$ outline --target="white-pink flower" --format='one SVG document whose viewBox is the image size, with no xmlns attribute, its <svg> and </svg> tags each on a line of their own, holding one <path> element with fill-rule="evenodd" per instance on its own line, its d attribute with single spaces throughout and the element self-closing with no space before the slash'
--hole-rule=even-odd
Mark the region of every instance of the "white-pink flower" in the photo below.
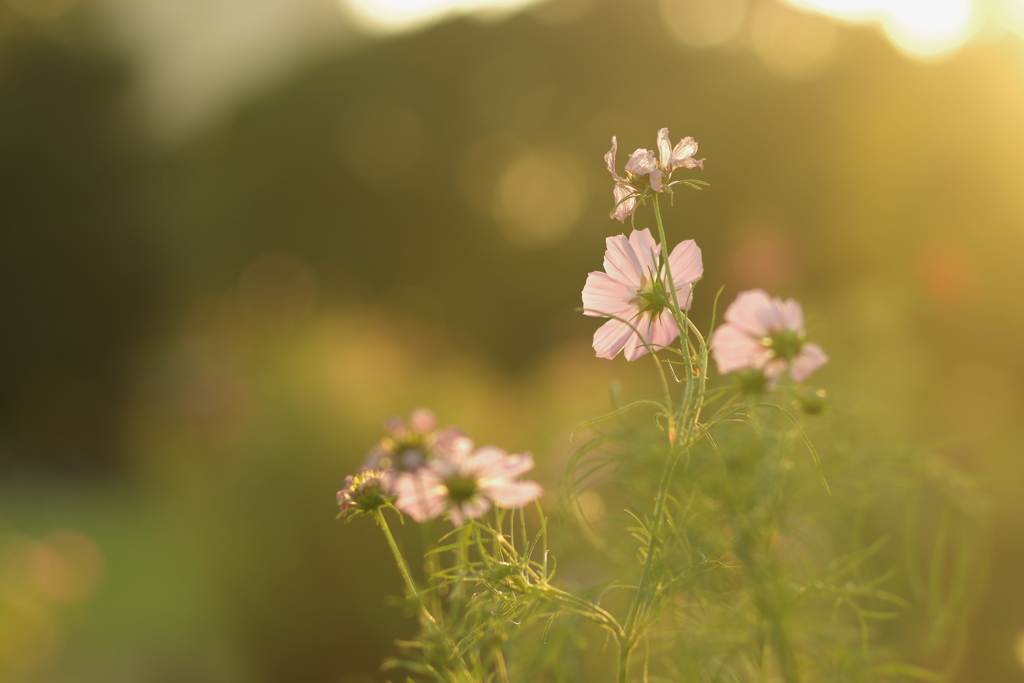
<svg viewBox="0 0 1024 683">
<path fill-rule="evenodd" d="M 464 438 L 457 441 L 452 452 L 441 455 L 419 470 L 399 474 L 391 490 L 397 497 L 394 506 L 420 523 L 438 517 L 447 509 L 451 520 L 457 527 L 467 520 L 481 517 L 493 506 L 506 509 L 522 508 L 540 496 L 542 489 L 536 482 L 518 480 L 519 476 L 533 468 L 534 464 L 531 454 L 509 454 L 497 447 L 487 446 L 475 450 L 470 439 Z"/>
<path fill-rule="evenodd" d="M 804 321 L 801 306 L 793 299 L 772 298 L 764 290 L 755 289 L 740 292 L 724 313 L 725 322 L 715 330 L 710 339 L 711 351 L 720 373 L 726 374 L 745 369 L 757 370 L 773 382 L 787 370 L 794 381 L 802 382 L 829 360 L 819 345 L 805 341 Z"/>
<path fill-rule="evenodd" d="M 674 289 L 680 308 L 687 310 L 691 304 L 692 286 L 703 274 L 701 251 L 692 239 L 675 246 L 668 259 L 668 267 L 673 278 L 670 286 L 661 253 L 661 247 L 652 237 L 648 229 L 632 232 L 629 238 L 619 235 L 607 238 L 603 272 L 597 271 L 590 273 L 582 293 L 584 315 L 611 318 L 595 332 L 593 346 L 599 357 L 612 359 L 622 350 L 627 360 L 635 360 L 648 352 L 649 347 L 657 349 L 671 344 L 680 333 L 671 308 Z"/>
<path fill-rule="evenodd" d="M 692 137 L 684 137 L 673 147 L 670 142 L 668 128 L 658 130 L 657 139 L 658 154 L 640 147 L 632 153 L 625 167 L 626 177 L 619 176 L 615 169 L 615 164 L 617 149 L 617 139 L 613 136 L 611 149 L 604 155 L 606 165 L 614 180 L 613 195 L 615 202 L 612 216 L 622 222 L 634 211 L 638 200 L 644 196 L 645 191 L 649 188 L 655 192 L 665 192 L 669 187 L 669 179 L 673 171 L 678 168 L 703 168 L 704 159 L 697 160 L 693 158 L 699 147 Z"/>
</svg>

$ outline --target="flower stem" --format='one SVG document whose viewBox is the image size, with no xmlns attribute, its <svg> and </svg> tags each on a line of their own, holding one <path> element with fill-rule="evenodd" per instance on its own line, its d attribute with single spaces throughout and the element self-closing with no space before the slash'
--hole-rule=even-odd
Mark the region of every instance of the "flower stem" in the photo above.
<svg viewBox="0 0 1024 683">
<path fill-rule="evenodd" d="M 381 510 L 373 510 L 374 517 L 378 525 L 382 530 L 405 584 L 407 594 L 415 601 L 419 609 L 421 622 L 438 636 L 443 643 L 453 668 L 458 669 L 460 674 L 469 675 L 455 645 L 448 636 L 428 608 L 414 580 L 388 523 Z"/>
</svg>

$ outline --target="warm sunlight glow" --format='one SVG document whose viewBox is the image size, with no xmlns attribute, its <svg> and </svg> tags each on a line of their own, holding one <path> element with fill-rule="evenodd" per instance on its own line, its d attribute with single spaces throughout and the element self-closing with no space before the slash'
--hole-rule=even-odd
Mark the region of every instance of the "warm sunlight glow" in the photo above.
<svg viewBox="0 0 1024 683">
<path fill-rule="evenodd" d="M 339 0 L 342 8 L 351 14 L 353 18 L 362 27 L 375 32 L 395 32 L 413 29 L 451 15 L 488 12 L 495 13 L 507 13 L 529 4 L 534 4 L 538 0 Z"/>
<path fill-rule="evenodd" d="M 893 42 L 902 50 L 914 56 L 925 58 L 942 56 L 957 50 L 967 39 L 971 31 L 974 7 L 972 0 L 787 0 L 790 4 L 805 9 L 830 15 L 848 21 L 878 23 Z"/>
</svg>

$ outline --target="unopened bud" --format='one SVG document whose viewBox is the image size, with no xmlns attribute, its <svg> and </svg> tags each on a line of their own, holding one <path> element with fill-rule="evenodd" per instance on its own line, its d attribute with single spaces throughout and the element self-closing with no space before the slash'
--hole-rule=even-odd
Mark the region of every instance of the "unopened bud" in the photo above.
<svg viewBox="0 0 1024 683">
<path fill-rule="evenodd" d="M 807 415 L 818 415 L 825 409 L 827 402 L 827 393 L 823 388 L 813 392 L 803 392 L 797 395 L 796 402 L 799 408 Z"/>
</svg>

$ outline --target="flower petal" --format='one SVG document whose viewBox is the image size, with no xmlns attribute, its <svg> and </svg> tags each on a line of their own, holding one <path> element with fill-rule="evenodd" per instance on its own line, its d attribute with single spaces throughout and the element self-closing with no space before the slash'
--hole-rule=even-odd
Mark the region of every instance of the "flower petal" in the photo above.
<svg viewBox="0 0 1024 683">
<path fill-rule="evenodd" d="M 612 359 L 622 350 L 630 336 L 634 334 L 632 328 L 624 322 L 616 319 L 611 319 L 602 325 L 595 333 L 593 339 L 593 347 L 598 357 Z"/>
<path fill-rule="evenodd" d="M 651 328 L 651 335 L 649 341 L 651 345 L 657 348 L 669 346 L 679 335 L 679 327 L 670 309 L 667 308 L 662 310 L 658 317 L 652 321 Z"/>
<path fill-rule="evenodd" d="M 652 329 L 653 325 L 651 317 L 648 313 L 637 318 L 634 322 L 638 332 L 627 338 L 623 348 L 623 354 L 627 361 L 632 361 L 641 357 L 649 352 L 648 345 L 652 342 L 653 333 Z"/>
<path fill-rule="evenodd" d="M 624 170 L 635 175 L 646 175 L 657 169 L 655 156 L 653 152 L 647 149 L 639 148 L 630 155 Z"/>
<path fill-rule="evenodd" d="M 509 509 L 521 508 L 539 497 L 543 491 L 540 485 L 532 481 L 517 481 L 501 480 L 479 485 L 481 493 L 492 501 L 499 507 Z"/>
<path fill-rule="evenodd" d="M 675 247 L 669 257 L 669 264 L 676 289 L 681 289 L 685 285 L 694 283 L 702 277 L 703 273 L 702 255 L 700 249 L 693 240 L 686 240 Z M 689 306 L 681 303 L 685 309 Z"/>
<path fill-rule="evenodd" d="M 656 168 L 649 173 L 648 178 L 652 190 L 656 192 L 663 192 L 665 189 L 664 183 L 665 173 L 660 169 Z"/>
<path fill-rule="evenodd" d="M 464 523 L 466 519 L 476 519 L 483 516 L 491 507 L 491 501 L 486 497 L 482 495 L 474 495 L 473 497 L 457 506 L 453 506 L 450 511 L 450 519 L 455 526 L 460 526 Z"/>
<path fill-rule="evenodd" d="M 725 320 L 741 329 L 750 335 L 758 338 L 767 336 L 778 329 L 771 326 L 772 319 L 775 306 L 771 298 L 764 290 L 758 289 L 741 291 L 726 310 L 724 316 Z"/>
<path fill-rule="evenodd" d="M 397 477 L 392 485 L 392 493 L 396 494 L 395 506 L 401 511 L 421 523 L 439 516 L 446 506 L 447 496 L 447 488 L 436 473 L 428 467 L 421 469 L 414 473 L 403 473 Z"/>
<path fill-rule="evenodd" d="M 418 408 L 413 411 L 410 417 L 409 424 L 412 430 L 424 435 L 434 431 L 437 426 L 437 420 L 436 416 L 431 410 L 424 408 Z"/>
<path fill-rule="evenodd" d="M 638 231 L 634 230 L 629 237 L 629 241 L 639 267 L 638 273 L 642 279 L 636 283 L 638 287 L 645 281 L 652 280 L 657 272 L 658 265 L 657 263 L 660 252 L 660 246 L 654 239 L 649 230 L 645 229 Z"/>
<path fill-rule="evenodd" d="M 645 270 L 644 265 L 638 258 L 637 253 L 630 240 L 622 235 L 617 235 L 606 238 L 606 250 L 604 258 L 604 270 L 613 279 L 636 290 L 641 286 Z"/>
<path fill-rule="evenodd" d="M 804 318 L 801 305 L 793 299 L 789 299 L 783 302 L 777 299 L 776 300 L 783 324 L 786 329 L 797 332 L 802 332 L 804 328 Z"/>
<path fill-rule="evenodd" d="M 612 138 L 612 145 L 609 151 L 605 154 L 604 158 L 608 170 L 616 181 L 625 181 L 617 173 L 615 169 L 615 165 L 617 150 L 617 140 L 614 135 Z"/>
<path fill-rule="evenodd" d="M 659 161 L 662 167 L 670 171 L 669 164 L 672 158 L 672 149 L 669 137 L 669 132 L 667 128 L 661 128 L 657 134 L 657 144 L 659 155 Z"/>
<path fill-rule="evenodd" d="M 672 163 L 683 162 L 694 155 L 698 149 L 698 145 L 692 137 L 687 136 L 682 139 L 676 144 L 671 153 Z M 692 166 L 687 167 L 692 169 Z"/>
<path fill-rule="evenodd" d="M 761 369 L 771 352 L 758 342 L 757 338 L 753 337 L 740 327 L 727 322 L 715 329 L 710 338 L 709 342 L 711 350 L 720 374 L 726 374 L 748 368 L 754 368 Z"/>
<path fill-rule="evenodd" d="M 802 346 L 801 350 L 792 361 L 790 368 L 790 374 L 795 382 L 800 383 L 818 369 L 828 362 L 829 358 L 818 344 L 812 343 L 807 343 Z"/>
<path fill-rule="evenodd" d="M 636 206 L 636 188 L 624 182 L 620 182 L 615 185 L 613 189 L 613 196 L 615 203 L 613 211 L 613 217 L 624 223 L 625 218 L 632 214 Z"/>
<path fill-rule="evenodd" d="M 619 282 L 603 272 L 596 271 L 589 274 L 582 293 L 583 311 L 584 315 L 595 317 L 629 317 L 635 311 L 636 305 L 631 303 L 637 294 L 636 288 Z"/>
</svg>

